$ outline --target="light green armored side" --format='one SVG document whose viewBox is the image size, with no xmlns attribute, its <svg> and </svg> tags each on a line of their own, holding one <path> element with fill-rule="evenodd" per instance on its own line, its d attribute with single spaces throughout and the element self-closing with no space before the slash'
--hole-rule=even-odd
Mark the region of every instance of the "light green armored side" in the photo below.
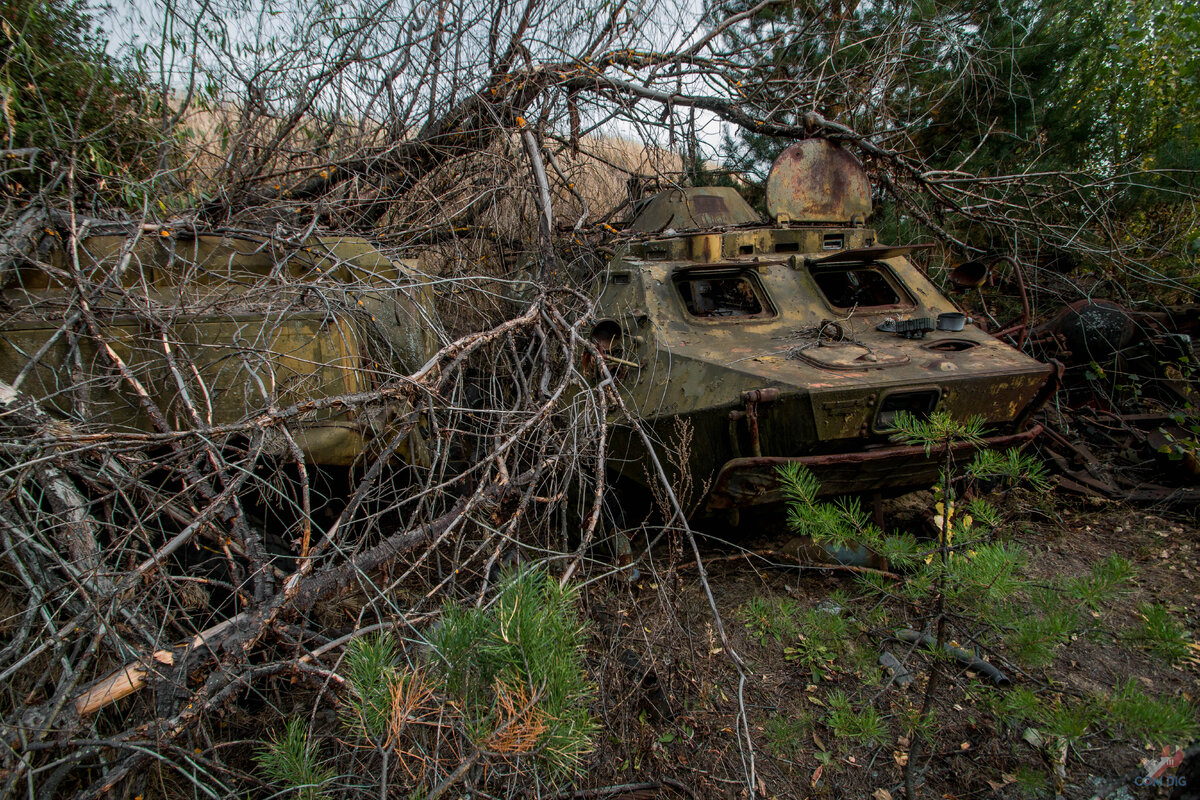
<svg viewBox="0 0 1200 800">
<path fill-rule="evenodd" d="M 364 239 L 314 237 L 295 247 L 244 236 L 183 236 L 152 232 L 139 236 L 96 236 L 83 240 L 74 255 L 57 245 L 46 256 L 46 266 L 24 268 L 4 286 L 0 319 L 0 377 L 79 430 L 104 430 L 110 433 L 160 432 L 155 415 L 176 430 L 205 430 L 218 439 L 252 433 L 257 416 L 270 412 L 286 417 L 293 439 L 310 463 L 346 467 L 387 436 L 389 429 L 410 410 L 403 400 L 363 403 L 365 395 L 421 367 L 440 344 L 430 297 L 412 265 L 388 259 Z M 421 464 L 429 457 L 418 430 L 399 449 L 400 458 Z M 275 448 L 290 447 L 274 425 L 263 427 Z"/>
<path fill-rule="evenodd" d="M 939 467 L 919 448 L 899 446 L 888 438 L 897 411 L 925 415 L 942 409 L 960 418 L 982 416 L 989 429 L 988 447 L 1010 447 L 1033 437 L 1030 417 L 1053 389 L 1052 370 L 973 326 L 906 256 L 918 248 L 884 245 L 865 223 L 871 212 L 871 190 L 860 162 L 842 148 L 822 140 L 806 140 L 788 147 L 774 165 L 767 183 L 768 225 L 732 189 L 688 188 L 661 193 L 640 205 L 605 273 L 591 338 L 605 351 L 624 398 L 667 449 L 675 438 L 676 420 L 687 420 L 694 432 L 686 466 L 694 486 L 709 486 L 702 510 L 734 509 L 780 501 L 775 466 L 793 460 L 812 467 L 826 493 L 871 493 L 932 485 Z M 628 478 L 644 483 L 647 473 L 639 440 L 620 428 L 615 432 L 610 465 Z"/>
</svg>

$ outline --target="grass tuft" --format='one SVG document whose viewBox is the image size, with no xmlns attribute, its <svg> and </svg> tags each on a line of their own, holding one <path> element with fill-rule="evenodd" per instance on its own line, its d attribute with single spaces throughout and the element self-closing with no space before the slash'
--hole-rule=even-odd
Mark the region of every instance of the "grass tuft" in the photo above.
<svg viewBox="0 0 1200 800">
<path fill-rule="evenodd" d="M 860 704 L 858 709 L 845 693 L 839 690 L 831 693 L 827 699 L 829 711 L 825 721 L 837 739 L 848 739 L 865 744 L 879 744 L 887 738 L 887 729 L 879 712 L 869 703 Z"/>
<path fill-rule="evenodd" d="M 1126 593 L 1132 588 L 1129 584 L 1134 576 L 1134 569 L 1131 562 L 1115 554 L 1111 555 L 1093 565 L 1090 573 L 1067 580 L 1064 586 L 1066 593 L 1085 604 L 1089 609 L 1096 610 L 1110 603 L 1115 595 Z"/>
<path fill-rule="evenodd" d="M 796 718 L 776 717 L 769 720 L 764 727 L 767 746 L 778 758 L 793 759 L 806 749 L 808 743 L 806 740 L 813 727 L 813 719 L 809 713 Z"/>
<path fill-rule="evenodd" d="M 1160 604 L 1145 604 L 1139 608 L 1143 621 L 1140 625 L 1126 632 L 1125 638 L 1148 649 L 1170 664 L 1177 664 L 1189 656 L 1191 652 L 1187 631 L 1175 618 L 1167 607 Z"/>
<path fill-rule="evenodd" d="M 288 720 L 282 735 L 276 736 L 256 753 L 255 758 L 269 783 L 281 786 L 299 800 L 321 800 L 327 796 L 320 788 L 334 778 L 335 772 L 331 767 L 321 765 L 318 746 L 309 740 L 304 721 L 298 718 Z"/>
<path fill-rule="evenodd" d="M 1107 707 L 1115 719 L 1129 733 L 1156 746 L 1165 745 L 1176 745 L 1193 740 L 1200 732 L 1196 707 L 1183 698 L 1152 698 L 1143 693 L 1134 680 L 1130 680 L 1117 686 L 1116 692 L 1107 702 Z"/>
</svg>

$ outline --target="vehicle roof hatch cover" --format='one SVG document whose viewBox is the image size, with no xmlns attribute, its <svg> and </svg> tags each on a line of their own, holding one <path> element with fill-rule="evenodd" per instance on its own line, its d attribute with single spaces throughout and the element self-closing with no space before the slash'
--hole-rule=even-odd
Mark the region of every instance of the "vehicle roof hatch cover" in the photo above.
<svg viewBox="0 0 1200 800">
<path fill-rule="evenodd" d="M 786 148 L 775 161 L 767 179 L 766 206 L 771 217 L 781 222 L 849 222 L 858 217 L 865 221 L 871 212 L 871 189 L 865 170 L 854 155 L 834 143 L 821 139 L 807 139 L 795 143 Z"/>
</svg>

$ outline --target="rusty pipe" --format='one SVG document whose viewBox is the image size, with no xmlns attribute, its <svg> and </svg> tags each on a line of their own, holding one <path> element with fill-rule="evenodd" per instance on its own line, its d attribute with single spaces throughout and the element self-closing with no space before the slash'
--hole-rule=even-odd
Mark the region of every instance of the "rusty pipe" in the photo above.
<svg viewBox="0 0 1200 800">
<path fill-rule="evenodd" d="M 943 650 L 966 667 L 987 676 L 997 687 L 1007 687 L 1012 685 L 1011 679 L 1000 670 L 988 662 L 963 649 L 948 643 L 943 643 Z M 911 644 L 924 646 L 929 649 L 936 649 L 937 642 L 932 636 L 909 629 L 901 629 L 894 632 L 893 638 Z"/>
</svg>

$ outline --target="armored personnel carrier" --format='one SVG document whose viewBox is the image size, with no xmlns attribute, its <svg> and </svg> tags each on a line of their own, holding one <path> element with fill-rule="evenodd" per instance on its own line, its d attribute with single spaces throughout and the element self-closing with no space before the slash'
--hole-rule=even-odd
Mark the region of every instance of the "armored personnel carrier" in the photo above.
<svg viewBox="0 0 1200 800">
<path fill-rule="evenodd" d="M 158 413 L 175 429 L 200 429 L 215 439 L 232 437 L 267 409 L 285 410 L 303 404 L 293 418 L 294 441 L 311 465 L 348 467 L 385 437 L 406 410 L 397 404 L 357 404 L 338 400 L 363 395 L 398 373 L 406 374 L 419 368 L 439 346 L 432 300 L 409 264 L 389 259 L 363 239 L 315 237 L 288 247 L 249 235 L 188 235 L 164 230 L 132 235 L 98 235 L 83 239 L 74 253 L 53 243 L 44 254 L 44 267 L 29 266 L 10 274 L 0 298 L 0 380 L 15 386 L 66 423 L 82 430 L 100 423 L 109 434 L 153 432 Z M 399 456 L 408 463 L 422 463 L 429 458 L 418 426 L 399 448 Z M 79 312 L 81 291 L 99 336 L 88 330 Z M 118 359 L 140 388 L 119 373 Z"/>
<path fill-rule="evenodd" d="M 672 446 L 678 419 L 692 426 L 690 452 L 661 460 L 689 471 L 693 485 L 709 487 L 699 509 L 712 512 L 779 502 L 776 465 L 794 460 L 811 467 L 826 494 L 883 492 L 932 485 L 939 467 L 920 447 L 899 446 L 888 438 L 896 413 L 945 411 L 962 418 L 982 416 L 988 428 L 987 448 L 1005 448 L 1026 442 L 1039 431 L 1030 418 L 1054 388 L 1053 370 L 976 328 L 907 256 L 921 247 L 886 245 L 866 223 L 873 207 L 865 169 L 849 152 L 825 140 L 805 140 L 788 147 L 774 164 L 767 182 L 766 205 L 772 219 L 766 225 L 733 188 L 678 188 L 658 194 L 639 203 L 605 272 L 591 337 L 601 349 L 625 399 L 665 449 Z M 620 474 L 641 484 L 648 480 L 640 440 L 628 430 L 615 430 L 610 465 Z"/>
</svg>

